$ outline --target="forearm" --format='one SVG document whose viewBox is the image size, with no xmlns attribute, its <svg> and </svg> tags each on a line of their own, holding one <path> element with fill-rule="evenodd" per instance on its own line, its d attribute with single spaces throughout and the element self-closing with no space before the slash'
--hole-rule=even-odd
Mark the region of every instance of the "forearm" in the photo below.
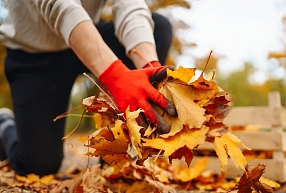
<svg viewBox="0 0 286 193">
<path fill-rule="evenodd" d="M 149 62 L 154 61 L 158 61 L 158 57 L 157 55 L 155 46 L 152 44 L 147 42 L 143 42 L 143 43 L 138 44 L 133 50 L 129 51 L 129 56 L 130 58 L 133 62 L 137 69 L 141 69 L 142 68 Z"/>
<path fill-rule="evenodd" d="M 106 44 L 102 38 L 100 34 L 94 25 L 91 21 L 84 21 L 77 25 L 73 30 L 69 38 L 70 47 L 76 54 L 83 63 L 83 64 L 87 66 L 94 75 L 99 76 L 102 72 L 106 70 L 111 63 L 118 59 L 112 51 Z"/>
</svg>

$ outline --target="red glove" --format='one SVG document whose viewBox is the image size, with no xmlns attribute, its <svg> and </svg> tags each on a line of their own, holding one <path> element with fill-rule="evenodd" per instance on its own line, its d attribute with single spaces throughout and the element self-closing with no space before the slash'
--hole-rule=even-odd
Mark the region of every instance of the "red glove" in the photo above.
<svg viewBox="0 0 286 193">
<path fill-rule="evenodd" d="M 130 107 L 130 111 L 134 111 L 140 108 L 144 110 L 145 115 L 152 123 L 157 125 L 160 132 L 163 133 L 167 133 L 170 131 L 170 127 L 167 123 L 153 107 L 150 103 L 151 102 L 157 105 L 164 110 L 164 111 L 172 116 L 176 116 L 177 114 L 176 110 L 173 104 L 162 95 L 157 89 L 153 87 L 149 81 L 149 78 L 156 77 L 161 77 L 164 73 L 166 78 L 166 67 L 159 67 L 147 68 L 135 70 L 130 70 L 123 64 L 121 60 L 115 60 L 99 77 L 99 81 L 109 90 L 113 97 L 119 109 L 125 111 L 129 105 Z"/>
</svg>

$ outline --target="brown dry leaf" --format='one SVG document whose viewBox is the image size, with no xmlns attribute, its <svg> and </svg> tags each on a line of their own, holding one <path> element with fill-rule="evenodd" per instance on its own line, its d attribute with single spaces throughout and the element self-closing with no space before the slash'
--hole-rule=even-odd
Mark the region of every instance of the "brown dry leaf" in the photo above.
<svg viewBox="0 0 286 193">
<path fill-rule="evenodd" d="M 70 192 L 75 192 L 76 188 L 80 186 L 81 180 L 81 175 L 80 177 L 76 177 L 72 179 L 66 180 L 60 182 L 48 192 L 51 193 L 57 193 L 62 192 L 62 191 L 67 189 L 69 193 Z"/>
<path fill-rule="evenodd" d="M 192 180 L 199 176 L 205 170 L 207 166 L 207 161 L 206 157 L 204 157 L 196 162 L 192 167 L 189 167 L 185 165 L 177 166 L 175 170 L 174 171 L 174 179 L 177 180 L 184 182 L 187 182 Z"/>
<path fill-rule="evenodd" d="M 195 72 L 196 68 L 185 68 L 181 66 L 179 66 L 176 70 L 172 71 L 172 70 L 167 69 L 167 78 L 171 77 L 176 80 L 178 80 L 182 83 L 186 84 L 192 79 L 195 74 Z"/>
<path fill-rule="evenodd" d="M 82 104 L 86 106 L 87 106 L 87 112 L 91 112 L 106 113 L 111 113 L 118 114 L 122 113 L 122 112 L 110 106 L 106 101 L 98 99 L 96 96 L 90 96 L 92 97 L 88 97 L 84 99 L 83 98 Z"/>
<path fill-rule="evenodd" d="M 227 164 L 228 160 L 228 156 L 230 156 L 231 159 L 234 163 L 237 168 L 239 167 L 244 170 L 245 166 L 247 163 L 247 161 L 243 154 L 241 149 L 237 146 L 240 145 L 246 148 L 247 148 L 241 141 L 238 137 L 234 135 L 229 132 L 228 132 L 220 137 L 215 137 L 214 144 L 214 148 L 222 164 L 221 166 L 221 170 L 224 171 L 224 169 Z"/>
<path fill-rule="evenodd" d="M 98 165 L 94 165 L 89 169 L 86 170 L 83 175 L 82 180 L 81 186 L 83 186 L 83 189 L 85 193 L 89 193 L 96 192 L 96 190 L 102 190 L 104 189 L 104 185 L 106 181 L 106 179 L 102 176 L 102 172 L 99 163 Z"/>
<path fill-rule="evenodd" d="M 165 150 L 164 151 L 163 155 L 167 157 L 171 155 L 177 150 L 185 146 L 186 146 L 190 149 L 192 149 L 203 143 L 204 143 L 206 135 L 208 131 L 208 127 L 204 126 L 203 125 L 202 129 L 193 129 L 185 128 L 173 136 L 166 138 L 145 139 L 142 140 L 146 142 L 143 145 L 147 147 L 150 147 L 161 150 Z"/>
<path fill-rule="evenodd" d="M 170 185 L 167 185 L 161 182 L 155 180 L 150 177 L 151 176 L 146 176 L 145 179 L 147 182 L 160 190 L 165 192 L 168 193 L 174 193 L 178 192 Z"/>
<path fill-rule="evenodd" d="M 96 128 L 98 128 L 106 126 L 114 123 L 117 118 L 118 120 L 118 115 L 121 114 L 122 114 L 122 112 L 112 106 L 106 101 L 99 99 L 95 96 L 91 96 L 84 99 L 83 98 L 82 104 L 86 106 L 86 111 L 92 113 L 97 113 L 101 114 L 101 120 L 99 120 L 99 118 L 96 114 L 94 118 L 96 123 Z"/>
<path fill-rule="evenodd" d="M 193 160 L 194 154 L 193 155 L 193 150 L 188 148 L 188 147 L 185 146 L 181 148 L 176 151 L 170 156 L 169 157 L 170 164 L 171 162 L 172 164 L 172 160 L 175 159 L 182 159 L 183 156 L 185 158 L 185 162 L 186 162 L 188 166 L 190 165 L 192 160 Z"/>
<path fill-rule="evenodd" d="M 260 179 L 265 170 L 266 165 L 263 163 L 259 163 L 255 168 L 251 169 L 250 170 L 250 166 L 248 164 L 245 168 L 245 171 L 243 175 L 240 179 L 238 183 L 238 193 L 252 193 L 253 189 L 257 192 L 266 193 L 274 193 L 275 188 L 268 185 L 260 182 Z"/>
<path fill-rule="evenodd" d="M 211 114 L 216 120 L 217 121 L 223 121 L 228 114 L 229 114 L 230 110 L 230 106 L 228 104 L 229 101 L 225 99 L 225 96 L 218 96 L 214 98 L 213 99 L 208 101 L 204 106 L 204 107 L 206 110 L 206 114 Z"/>
<path fill-rule="evenodd" d="M 114 127 L 110 129 L 104 128 L 100 129 L 95 132 L 90 140 L 90 143 L 85 146 L 95 149 L 95 151 L 91 154 L 95 156 L 113 154 L 119 154 L 126 153 L 128 146 L 129 142 L 129 138 L 130 137 L 125 134 L 124 129 L 126 129 L 126 124 L 120 120 L 116 120 Z"/>
</svg>

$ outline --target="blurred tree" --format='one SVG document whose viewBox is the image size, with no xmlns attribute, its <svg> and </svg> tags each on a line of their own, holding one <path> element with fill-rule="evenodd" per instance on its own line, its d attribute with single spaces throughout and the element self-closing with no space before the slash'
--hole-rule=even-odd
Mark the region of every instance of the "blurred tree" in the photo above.
<svg viewBox="0 0 286 193">
<path fill-rule="evenodd" d="M 269 92 L 274 91 L 279 91 L 281 96 L 281 102 L 283 106 L 286 106 L 286 89 L 285 82 L 282 80 L 271 78 L 262 84 L 253 84 L 249 79 L 250 75 L 255 71 L 254 66 L 249 63 L 245 63 L 245 66 L 243 70 L 237 71 L 230 73 L 227 77 L 221 76 L 219 71 L 216 75 L 215 79 L 220 87 L 230 95 L 231 101 L 234 106 L 263 106 L 263 105 L 267 106 L 268 100 L 267 96 Z"/>
<path fill-rule="evenodd" d="M 286 14 L 282 19 L 283 28 L 282 32 L 283 31 L 282 43 L 285 45 L 284 50 L 280 51 L 273 51 L 268 54 L 268 58 L 271 59 L 275 59 L 279 62 L 280 66 L 284 67 L 286 70 Z M 285 81 L 286 83 L 286 79 L 285 77 Z"/>
</svg>

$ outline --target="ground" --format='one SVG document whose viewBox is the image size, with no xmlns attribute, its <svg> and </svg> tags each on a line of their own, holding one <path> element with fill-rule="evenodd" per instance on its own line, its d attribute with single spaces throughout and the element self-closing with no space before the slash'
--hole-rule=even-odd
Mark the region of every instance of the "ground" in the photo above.
<svg viewBox="0 0 286 193">
<path fill-rule="evenodd" d="M 64 147 L 65 158 L 64 159 L 59 173 L 63 173 L 68 174 L 74 173 L 76 171 L 80 172 L 85 170 L 87 166 L 90 168 L 95 165 L 99 164 L 99 159 L 94 157 L 88 159 L 88 157 L 84 155 L 87 151 L 87 148 L 83 144 L 83 143 L 79 141 L 79 137 L 87 135 L 85 134 L 75 133 L 65 140 Z M 14 175 L 13 171 L 6 171 L 0 168 L 0 193 L 14 193 L 18 192 L 27 193 L 34 192 L 27 189 L 32 189 L 29 187 L 24 186 L 20 187 L 13 187 L 8 185 L 4 182 L 9 178 L 14 178 L 15 173 Z M 41 189 L 40 193 L 47 193 L 45 192 L 54 193 L 70 193 L 64 189 L 59 186 L 58 190 L 50 191 L 46 188 Z M 78 183 L 79 186 L 80 181 L 76 178 L 76 174 L 75 176 L 69 183 L 66 179 L 67 184 L 61 183 L 61 185 L 71 187 Z M 184 191 L 182 190 L 178 193 L 211 193 L 211 191 L 207 191 L 205 190 L 201 191 L 197 190 L 192 190 Z M 286 192 L 285 189 L 281 189 L 274 193 L 279 193 Z M 238 192 L 237 191 L 230 191 L 231 193 Z M 40 191 L 33 191 L 38 193 Z M 102 190 L 97 192 L 103 192 Z M 81 193 L 80 191 L 76 193 Z M 115 184 L 112 185 L 115 186 Z"/>
</svg>

